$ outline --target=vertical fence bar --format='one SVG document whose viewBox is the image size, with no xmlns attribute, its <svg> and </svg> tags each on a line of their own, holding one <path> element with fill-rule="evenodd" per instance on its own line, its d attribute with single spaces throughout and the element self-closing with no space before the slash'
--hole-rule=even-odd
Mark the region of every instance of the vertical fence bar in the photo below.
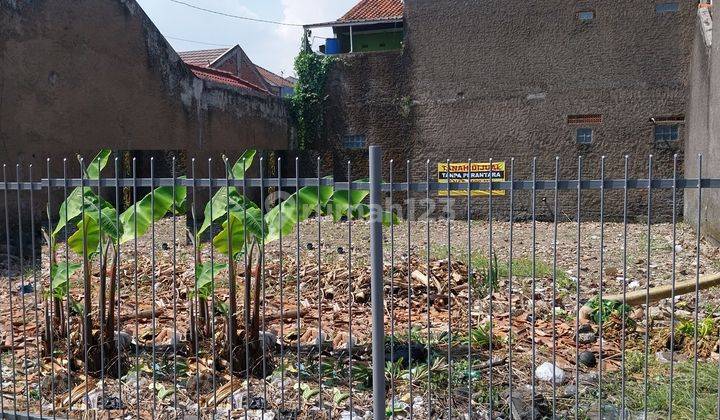
<svg viewBox="0 0 720 420">
<path fill-rule="evenodd" d="M 193 336 L 195 355 L 195 365 L 196 370 L 195 393 L 197 401 L 197 417 L 201 419 L 200 396 L 200 380 L 199 343 L 200 328 L 199 315 L 199 295 L 197 273 L 193 277 L 193 286 L 194 292 L 190 306 L 191 312 L 196 321 L 193 325 L 190 326 Z M 197 220 L 196 213 L 197 209 L 196 205 L 197 201 L 197 181 L 195 172 L 195 158 L 191 158 L 191 165 L 192 189 L 192 226 L 193 230 L 192 234 L 193 254 L 193 272 L 197 272 L 198 265 L 200 264 L 199 256 L 199 239 L 197 233 Z"/>
<path fill-rule="evenodd" d="M 227 156 L 222 156 L 224 168 L 226 185 L 225 190 L 225 205 L 227 210 L 225 216 L 225 221 L 228 233 L 227 235 L 228 275 L 228 291 L 229 289 L 227 326 L 226 333 L 227 359 L 229 364 L 230 388 L 230 413 L 234 408 L 235 404 L 234 397 L 234 345 L 236 330 L 235 320 L 236 314 L 235 266 L 234 265 L 234 251 L 232 245 L 232 240 L 234 228 L 230 210 L 230 188 L 229 184 L 230 178 L 230 170 Z"/>
<path fill-rule="evenodd" d="M 157 408 L 157 401 L 156 394 L 157 390 L 156 379 L 156 359 L 156 335 L 157 337 L 156 328 L 156 248 L 155 225 L 155 184 L 154 157 L 150 157 L 150 190 L 151 212 L 150 218 L 151 224 L 151 323 L 152 345 L 152 353 L 151 357 L 152 363 L 152 409 L 151 414 L 154 419 Z"/>
<path fill-rule="evenodd" d="M 178 336 L 177 325 L 177 295 L 178 293 L 177 272 L 177 207 L 175 204 L 177 201 L 177 184 L 176 161 L 176 157 L 173 155 L 172 160 L 171 174 L 173 183 L 172 190 L 173 203 L 172 208 L 172 261 L 173 269 L 172 275 L 173 289 L 173 337 L 172 341 L 173 355 L 173 387 L 177 391 L 177 345 L 180 340 Z M 177 392 L 173 392 L 173 407 L 175 416 L 178 416 L 178 401 Z M 232 368 L 231 373 L 232 376 Z"/>
<path fill-rule="evenodd" d="M 262 352 L 263 402 L 261 406 L 261 413 L 263 417 L 266 411 L 267 399 L 267 350 L 266 339 L 267 335 L 265 323 L 266 322 L 265 315 L 266 296 L 265 279 L 265 248 L 264 237 L 265 225 L 263 220 L 261 223 L 261 238 L 259 242 L 259 265 L 261 281 L 260 288 L 260 292 L 255 295 L 261 298 L 260 332 L 260 343 Z M 265 197 L 265 161 L 264 157 L 260 157 L 259 162 L 260 186 L 260 204 L 261 210 L 265 209 L 264 201 Z M 257 301 L 255 305 L 260 305 Z"/>
<path fill-rule="evenodd" d="M 670 372 L 669 390 L 668 397 L 668 420 L 672 420 L 673 414 L 673 396 L 675 353 L 675 315 L 676 297 L 675 293 L 676 283 L 676 268 L 677 252 L 676 248 L 677 240 L 677 192 L 678 170 L 678 156 L 676 153 L 673 157 L 672 217 L 672 241 L 671 282 L 671 295 L 670 350 L 671 361 L 669 366 Z M 623 315 L 623 322 L 625 318 Z"/>
<path fill-rule="evenodd" d="M 105 334 L 106 309 L 105 305 L 106 293 L 106 286 L 107 272 L 107 255 L 104 251 L 103 241 L 102 214 L 102 206 L 100 202 L 102 189 L 98 181 L 97 194 L 98 200 L 97 211 L 99 234 L 99 249 L 100 270 L 101 268 L 100 277 L 102 280 L 100 286 L 100 295 L 102 299 L 99 303 L 99 328 L 101 367 L 100 371 L 101 391 L 101 398 L 97 408 L 102 410 L 106 396 L 105 371 Z M 98 180 L 102 179 L 101 159 L 98 157 L 96 165 L 98 176 Z"/>
<path fill-rule="evenodd" d="M 383 242 L 381 201 L 382 191 L 382 152 L 379 146 L 369 146 L 370 199 L 370 245 L 372 333 L 373 409 L 373 420 L 381 420 L 385 418 L 385 404 L 386 400 L 384 366 L 384 304 L 383 281 Z"/>
<path fill-rule="evenodd" d="M 224 168 L 226 185 L 225 189 L 226 223 L 227 234 L 228 276 L 228 287 L 229 293 L 226 332 L 227 359 L 229 363 L 230 397 L 230 409 L 229 418 L 235 406 L 234 389 L 234 373 L 235 369 L 234 362 L 234 347 L 236 336 L 236 324 L 235 326 L 237 304 L 236 297 L 235 281 L 236 273 L 235 268 L 234 253 L 232 245 L 233 227 L 230 212 L 230 188 L 229 184 L 230 178 L 230 170 L 227 156 L 222 156 Z"/>
<path fill-rule="evenodd" d="M 472 293 L 473 273 L 472 260 L 471 223 L 471 199 L 472 195 L 471 182 L 471 174 L 472 160 L 468 158 L 467 177 L 467 259 L 468 280 L 467 289 L 468 295 L 467 312 L 467 332 L 468 336 L 467 357 L 468 400 L 467 415 L 470 420 L 472 417 L 472 387 L 473 383 L 472 374 L 472 340 L 470 339 L 472 332 Z"/>
<path fill-rule="evenodd" d="M 40 330 L 41 326 L 38 310 L 39 306 L 38 293 L 38 268 L 36 265 L 36 246 L 35 235 L 34 191 L 32 187 L 30 190 L 30 229 L 31 235 L 32 259 L 31 263 L 33 279 L 34 306 L 35 326 L 35 334 L 37 354 L 36 366 L 37 378 L 39 409 L 39 414 L 42 419 L 43 416 L 42 385 L 42 346 Z M 33 182 L 33 166 L 31 163 L 28 168 L 29 172 L 28 177 L 31 183 Z M 40 263 L 40 268 L 43 266 Z"/>
<path fill-rule="evenodd" d="M 206 316 L 209 317 L 210 325 L 211 349 L 213 367 L 216 366 L 217 360 L 216 338 L 215 329 L 216 297 L 215 268 L 215 249 L 213 241 L 214 236 L 214 231 L 213 220 L 214 220 L 212 203 L 213 191 L 212 164 L 212 158 L 208 158 L 208 199 L 210 203 L 209 210 L 209 214 L 210 222 L 209 226 L 210 250 L 210 273 L 211 307 Z M 212 417 L 214 419 L 217 413 L 217 376 L 214 371 L 211 371 L 212 395 L 213 406 Z M 200 380 L 199 371 L 198 373 L 198 381 Z"/>
<path fill-rule="evenodd" d="M 427 373 L 428 377 L 427 384 L 427 411 L 426 415 L 429 417 L 433 415 L 432 402 L 432 396 L 431 383 L 432 379 L 431 358 L 431 318 L 430 311 L 431 307 L 430 290 L 430 286 L 432 275 L 430 264 L 431 249 L 430 246 L 430 215 L 431 211 L 430 188 L 430 160 L 426 160 L 426 182 L 426 227 L 425 231 L 426 239 L 426 264 L 427 274 L 426 295 L 426 320 L 427 324 L 426 328 L 427 340 Z"/>
<path fill-rule="evenodd" d="M 508 342 L 508 402 L 512 404 L 513 392 L 513 351 L 512 353 L 513 343 L 512 339 L 513 335 L 512 323 L 513 319 L 513 259 L 514 219 L 514 158 L 510 159 L 510 186 L 509 209 L 509 251 L 508 274 L 508 291 L 509 313 L 508 317 L 509 321 Z"/>
<path fill-rule="evenodd" d="M 649 340 L 650 318 L 650 292 L 651 270 L 651 230 L 652 208 L 652 190 L 653 168 L 653 155 L 650 155 L 648 161 L 648 175 L 647 198 L 647 216 L 646 233 L 647 237 L 646 262 L 646 270 L 645 319 L 644 348 L 643 395 L 644 401 L 643 409 L 645 419 L 648 417 L 649 385 Z M 600 341 L 602 344 L 602 335 L 600 335 Z"/>
<path fill-rule="evenodd" d="M 296 271 L 295 275 L 296 285 L 296 304 L 297 308 L 296 321 L 296 338 L 297 376 L 298 394 L 297 392 L 298 414 L 302 409 L 302 395 L 301 388 L 302 382 L 301 343 L 301 326 L 300 307 L 301 303 L 300 280 L 300 241 L 301 237 L 300 232 L 300 201 L 299 197 L 300 185 L 300 180 L 299 157 L 295 158 L 295 180 L 296 184 L 295 195 L 295 216 L 296 248 L 295 252 L 296 264 Z"/>
<path fill-rule="evenodd" d="M 577 244 L 576 253 L 576 289 L 575 328 L 575 384 L 576 390 L 574 398 L 575 420 L 579 420 L 579 363 L 579 321 L 581 302 L 580 304 L 581 284 L 581 233 L 582 215 L 581 210 L 582 188 L 582 169 L 583 157 L 579 156 L 577 162 L 577 196 L 576 217 L 577 221 L 576 232 L 576 240 Z"/>
<path fill-rule="evenodd" d="M 536 345 L 536 253 L 536 204 L 537 188 L 536 167 L 537 159 L 535 156 L 532 161 L 532 182 L 531 205 L 531 216 L 532 220 L 531 235 L 531 292 L 531 384 L 531 419 L 536 418 L 536 404 L 535 400 L 536 390 L 536 354 L 537 350 Z"/>
<path fill-rule="evenodd" d="M 285 320 L 284 315 L 284 288 L 283 251 L 283 237 L 282 228 L 279 231 L 279 273 L 278 277 L 280 300 L 280 351 L 281 363 L 280 361 L 281 387 L 281 411 L 285 412 L 285 349 L 284 344 L 285 340 L 284 327 Z M 283 227 L 283 211 L 282 206 L 283 202 L 282 189 L 282 158 L 277 158 L 277 175 L 278 187 L 276 193 L 278 200 L 278 215 L 279 225 Z"/>
<path fill-rule="evenodd" d="M 395 271 L 395 245 L 394 224 L 390 224 L 390 231 L 390 297 L 390 359 L 391 363 L 390 382 L 390 398 L 391 412 L 395 413 L 395 397 L 396 393 L 395 384 L 396 377 L 395 360 L 395 287 L 394 279 Z M 391 158 L 389 168 L 389 179 L 390 189 L 389 193 L 390 207 L 392 210 L 394 204 L 393 199 L 393 181 L 394 161 Z"/>
<path fill-rule="evenodd" d="M 411 205 L 411 174 L 410 159 L 406 160 L 406 177 L 407 185 L 406 198 L 407 238 L 407 260 L 408 268 L 407 272 L 408 292 L 408 372 L 409 394 L 409 419 L 413 420 L 413 408 L 414 404 L 413 391 L 412 359 L 411 355 L 412 337 L 412 319 L 413 295 L 411 261 L 411 221 L 414 217 L 414 213 L 410 214 L 410 208 L 414 209 L 414 205 Z"/>
<path fill-rule="evenodd" d="M 7 266 L 9 309 L 10 327 L 9 327 L 11 339 L 10 351 L 11 353 L 11 362 L 13 397 L 13 410 L 17 413 L 17 385 L 16 372 L 17 368 L 16 364 L 14 347 L 15 343 L 13 305 L 12 293 L 13 287 L 13 279 L 11 269 L 11 250 L 10 239 L 9 216 L 9 211 L 7 195 L 8 187 L 6 165 L 3 165 L 3 178 L 5 186 L 4 197 L 6 240 Z"/>
<path fill-rule="evenodd" d="M 626 391 L 625 384 L 626 368 L 625 364 L 626 332 L 626 319 L 627 283 L 627 263 L 628 255 L 627 251 L 628 215 L 628 156 L 624 156 L 624 177 L 623 200 L 623 292 L 623 296 L 621 340 L 621 402 L 620 407 L 621 419 L 625 418 Z"/>
<path fill-rule="evenodd" d="M 82 329 L 84 372 L 86 379 L 89 375 L 88 366 L 88 355 L 89 345 L 92 335 L 92 321 L 91 316 L 92 306 L 92 302 L 90 298 L 91 288 L 90 277 L 91 277 L 87 238 L 87 229 L 83 229 L 82 242 L 83 274 L 83 299 L 84 303 Z M 85 207 L 86 203 L 85 198 L 85 188 L 86 172 L 83 158 L 81 156 L 80 161 L 81 197 L 81 220 L 85 225 Z M 85 414 L 87 417 L 89 408 L 88 387 L 87 383 L 83 386 L 84 398 L 84 408 Z M 66 247 L 70 246 L 66 241 Z"/>
<path fill-rule="evenodd" d="M 134 308 L 135 312 L 135 338 L 139 337 L 139 302 L 138 279 L 138 246 L 137 203 L 137 190 L 138 186 L 137 179 L 137 158 L 133 157 L 132 161 L 133 197 L 133 214 L 137 215 L 133 219 L 133 236 L 134 258 L 133 281 L 135 296 Z M 139 351 L 139 346 L 135 346 L 135 362 L 136 374 L 135 378 L 136 386 L 136 407 L 138 419 L 141 414 L 140 403 L 140 392 Z"/>
<path fill-rule="evenodd" d="M 262 301 L 261 327 L 262 333 L 261 341 L 263 362 L 262 360 L 263 390 L 263 403 L 261 409 L 262 416 L 264 417 L 267 406 L 267 359 L 270 348 L 267 341 L 268 333 L 266 325 L 266 258 L 265 235 L 266 229 L 264 216 L 261 219 L 260 262 L 260 269 Z M 260 182 L 260 206 L 263 215 L 265 211 L 265 157 L 259 158 Z"/>
<path fill-rule="evenodd" d="M 252 252 L 252 244 L 248 251 L 248 244 L 247 229 L 243 228 L 243 246 L 247 248 L 243 253 L 244 275 L 245 279 L 244 292 L 244 303 L 243 318 L 245 333 L 245 371 L 246 397 L 244 414 L 244 418 L 248 420 L 248 411 L 250 408 L 250 394 L 251 390 L 250 381 L 250 346 L 249 342 L 250 314 L 250 310 L 252 274 L 252 261 L 249 261 L 248 254 Z M 242 196 L 247 198 L 247 177 L 243 175 Z M 243 227 L 247 225 L 247 206 L 243 206 Z M 242 159 L 243 167 L 243 174 L 246 174 L 247 168 L 247 159 Z"/>
<path fill-rule="evenodd" d="M 447 262 L 448 273 L 447 286 L 448 290 L 447 292 L 448 326 L 447 339 L 447 361 L 448 383 L 447 401 L 448 407 L 448 418 L 452 418 L 453 408 L 452 369 L 452 290 L 451 241 L 451 221 L 450 217 L 451 209 L 450 202 L 451 198 L 450 181 L 450 161 L 448 158 L 446 161 L 447 180 L 446 189 L 446 207 L 445 212 L 447 229 L 446 230 L 446 240 Z"/>
<path fill-rule="evenodd" d="M 700 283 L 701 241 L 702 193 L 702 171 L 703 157 L 700 153 L 697 158 L 697 165 L 698 169 L 697 178 L 697 210 L 696 233 L 696 256 L 695 289 L 694 334 L 693 379 L 693 419 L 697 419 L 697 394 L 698 352 L 698 319 L 700 307 Z"/>
<path fill-rule="evenodd" d="M 552 356 L 553 370 L 557 369 L 557 334 L 556 330 L 557 326 L 557 264 L 558 258 L 557 254 L 558 232 L 559 195 L 559 183 L 560 161 L 556 155 L 555 162 L 554 202 L 553 217 L 553 262 L 552 285 L 552 303 L 551 307 L 552 315 L 552 337 L 553 349 Z M 552 387 L 552 396 L 553 418 L 556 416 L 557 400 L 557 385 L 555 380 L 553 380 Z"/>
<path fill-rule="evenodd" d="M 349 388 L 349 409 L 352 417 L 354 413 L 353 382 L 352 365 L 353 367 L 353 330 L 352 326 L 353 320 L 353 312 L 354 300 L 352 266 L 352 214 L 353 208 L 350 198 L 352 195 L 352 178 L 351 161 L 347 160 L 348 199 L 347 218 L 348 240 L 347 260 L 348 266 L 348 291 L 349 313 L 347 350 L 348 348 L 348 370 L 349 378 L 348 382 Z"/>
<path fill-rule="evenodd" d="M 493 376 L 493 348 L 494 326 L 494 307 L 493 302 L 494 282 L 500 280 L 492 273 L 499 272 L 494 262 L 493 237 L 493 179 L 492 175 L 493 171 L 493 159 L 489 158 L 490 175 L 488 185 L 488 266 L 491 279 L 488 283 L 489 328 L 488 337 L 488 352 L 489 356 L 488 369 L 488 373 L 489 391 L 488 395 L 489 407 L 489 417 L 493 418 L 493 389 L 494 385 Z"/>
<path fill-rule="evenodd" d="M 602 308 L 604 286 L 603 283 L 604 279 L 605 235 L 605 176 L 605 166 L 606 156 L 601 156 L 600 169 L 601 184 L 600 189 L 600 246 L 599 255 L 600 259 L 599 264 L 599 301 Z M 598 324 L 598 342 L 599 346 L 598 359 L 598 403 L 599 410 L 602 410 L 602 381 L 603 359 L 603 316 L 600 316 Z"/>
<path fill-rule="evenodd" d="M 4 198 L 4 214 L 6 230 L 7 261 L 7 265 L 6 269 L 9 283 L 11 283 L 10 276 L 10 266 L 9 237 L 10 239 L 9 230 L 9 219 L 7 201 L 7 181 L 6 176 L 3 181 L 5 188 L 3 192 Z M 0 390 L 2 389 L 2 385 L 5 381 L 5 379 L 2 371 L 3 371 L 2 359 L 0 356 Z M 4 399 L 4 395 L 0 391 L 0 414 L 5 413 Z M 5 176 L 6 168 L 6 164 L 3 164 L 3 173 Z M 12 329 L 12 322 L 11 324 L 11 331 Z M 9 285 L 9 291 L 11 288 Z"/>
<path fill-rule="evenodd" d="M 322 323 L 322 317 L 323 313 L 322 309 L 323 299 L 321 266 L 322 262 L 322 247 L 321 224 L 322 216 L 321 179 L 321 160 L 319 156 L 316 161 L 316 171 L 318 184 L 317 195 L 317 240 L 317 273 L 318 313 L 318 336 L 317 340 L 318 350 L 318 383 L 319 391 L 318 398 L 319 406 L 321 413 L 324 407 L 323 398 L 323 369 L 322 354 L 324 341 Z"/>
<path fill-rule="evenodd" d="M 20 165 L 16 163 L 16 180 L 18 184 L 17 195 L 18 224 L 19 254 L 19 267 L 20 285 L 19 289 L 23 330 L 23 351 L 24 359 L 22 364 L 24 373 L 24 383 L 26 403 L 26 413 L 29 418 L 30 412 L 30 403 L 29 384 L 28 365 L 27 340 L 25 333 L 26 317 L 25 296 L 24 254 L 22 215 L 21 196 L 21 188 L 18 186 L 21 181 Z M 13 290 L 11 289 L 9 295 L 12 296 Z M 14 347 L 14 343 L 11 345 Z"/>
<path fill-rule="evenodd" d="M 66 325 L 67 367 L 67 384 L 68 398 L 67 417 L 69 420 L 72 409 L 72 382 L 71 361 L 72 359 L 70 341 L 71 323 L 70 316 L 71 284 L 69 276 L 69 250 L 68 243 L 69 233 L 66 225 L 64 229 L 65 251 L 65 278 L 67 283 L 66 306 Z M 64 200 L 68 200 L 67 158 L 63 158 L 63 180 Z M 64 219 L 67 224 L 68 218 L 68 206 L 64 207 Z"/>
<path fill-rule="evenodd" d="M 47 205 L 46 209 L 48 224 L 47 239 L 49 268 L 48 269 L 49 289 L 49 295 L 44 300 L 47 306 L 45 310 L 46 314 L 49 312 L 49 316 L 45 315 L 46 324 L 45 329 L 49 346 L 49 355 L 51 366 L 53 366 L 54 360 L 55 309 L 56 309 L 54 294 L 52 288 L 52 268 L 55 261 L 53 239 L 53 225 L 50 210 L 52 207 L 52 197 L 50 184 L 51 174 L 50 166 L 51 162 L 48 157 L 46 160 L 46 168 L 48 181 L 47 192 Z M 53 367 L 50 372 L 51 378 L 51 407 L 53 419 L 56 419 L 56 410 L 55 403 L 56 397 L 55 382 L 55 370 Z M 3 382 L 2 374 L 0 373 L 0 384 Z M 0 362 L 0 371 L 3 369 Z M 2 399 L 0 395 L 0 408 Z"/>
<path fill-rule="evenodd" d="M 245 348 L 245 369 L 246 391 L 246 398 L 244 414 L 245 419 L 248 420 L 248 411 L 250 408 L 250 397 L 251 393 L 250 376 L 250 346 L 249 342 L 250 338 L 249 334 L 250 322 L 250 312 L 252 273 L 251 261 L 249 261 L 248 254 L 252 252 L 252 246 L 247 251 L 248 242 L 247 229 L 243 228 L 243 244 L 246 248 L 246 252 L 243 253 L 245 278 L 244 295 L 244 308 Z M 243 175 L 242 196 L 247 198 L 247 178 Z M 243 227 L 247 225 L 247 206 L 243 206 Z M 243 174 L 246 174 L 247 168 L 247 159 L 242 159 L 243 165 Z"/>
<path fill-rule="evenodd" d="M 122 409 L 122 414 L 124 418 L 125 411 L 124 409 L 125 405 L 122 402 L 122 362 L 121 357 L 123 349 L 121 345 L 121 294 L 120 247 L 120 242 L 121 236 L 119 233 L 116 238 L 114 259 L 115 269 L 117 308 L 116 318 L 117 320 L 116 341 L 117 347 L 117 375 L 118 401 Z M 120 227 L 120 210 L 119 163 L 119 158 L 116 156 L 114 160 L 115 184 L 115 190 L 116 226 Z M 111 300 L 110 304 L 114 304 Z"/>
</svg>

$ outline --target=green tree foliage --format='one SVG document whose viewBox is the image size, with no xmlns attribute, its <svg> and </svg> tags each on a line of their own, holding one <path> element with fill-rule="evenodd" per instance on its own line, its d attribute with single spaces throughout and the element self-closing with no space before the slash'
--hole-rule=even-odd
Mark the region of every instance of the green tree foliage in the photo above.
<svg viewBox="0 0 720 420">
<path fill-rule="evenodd" d="M 329 70 L 333 61 L 332 57 L 323 56 L 313 52 L 309 40 L 310 32 L 306 30 L 302 39 L 301 50 L 295 60 L 294 66 L 298 79 L 294 94 L 290 100 L 292 115 L 296 125 L 299 149 L 303 150 L 318 145 L 324 125 L 324 104 L 327 97 L 325 86 Z"/>
</svg>

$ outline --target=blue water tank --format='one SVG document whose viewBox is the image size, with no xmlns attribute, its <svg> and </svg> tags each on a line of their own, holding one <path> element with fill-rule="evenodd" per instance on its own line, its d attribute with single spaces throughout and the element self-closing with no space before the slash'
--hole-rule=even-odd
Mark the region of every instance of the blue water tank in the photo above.
<svg viewBox="0 0 720 420">
<path fill-rule="evenodd" d="M 329 55 L 340 54 L 341 52 L 341 44 L 340 39 L 336 38 L 330 38 L 326 40 L 325 53 L 325 54 Z"/>
</svg>

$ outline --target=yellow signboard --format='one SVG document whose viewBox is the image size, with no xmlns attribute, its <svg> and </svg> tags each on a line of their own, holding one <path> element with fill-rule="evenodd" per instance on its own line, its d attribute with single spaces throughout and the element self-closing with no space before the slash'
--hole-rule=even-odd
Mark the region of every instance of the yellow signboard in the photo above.
<svg viewBox="0 0 720 420">
<path fill-rule="evenodd" d="M 506 181 L 506 167 L 505 162 L 493 162 L 491 167 L 490 163 L 464 163 L 450 163 L 448 168 L 448 163 L 442 163 L 438 164 L 438 183 L 466 184 L 469 176 L 472 183 L 489 183 L 490 179 L 496 182 Z M 450 196 L 467 196 L 467 190 L 450 190 Z M 480 190 L 471 190 L 472 196 L 488 196 L 490 191 Z M 505 190 L 492 190 L 493 196 L 506 196 Z M 445 197 L 449 194 L 447 190 L 439 189 L 439 196 Z"/>
</svg>

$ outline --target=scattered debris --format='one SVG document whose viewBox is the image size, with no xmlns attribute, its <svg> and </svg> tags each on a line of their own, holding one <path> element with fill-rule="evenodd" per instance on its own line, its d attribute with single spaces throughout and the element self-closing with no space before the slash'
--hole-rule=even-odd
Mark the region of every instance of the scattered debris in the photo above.
<svg viewBox="0 0 720 420">
<path fill-rule="evenodd" d="M 548 382 L 553 382 L 556 384 L 560 384 L 564 382 L 565 378 L 565 373 L 563 370 L 549 362 L 545 362 L 537 367 L 535 371 L 535 375 L 538 380 Z"/>
<path fill-rule="evenodd" d="M 594 353 L 589 351 L 585 351 L 580 353 L 578 357 L 578 361 L 583 365 L 587 367 L 592 368 L 596 366 L 597 362 L 596 357 Z"/>
</svg>

